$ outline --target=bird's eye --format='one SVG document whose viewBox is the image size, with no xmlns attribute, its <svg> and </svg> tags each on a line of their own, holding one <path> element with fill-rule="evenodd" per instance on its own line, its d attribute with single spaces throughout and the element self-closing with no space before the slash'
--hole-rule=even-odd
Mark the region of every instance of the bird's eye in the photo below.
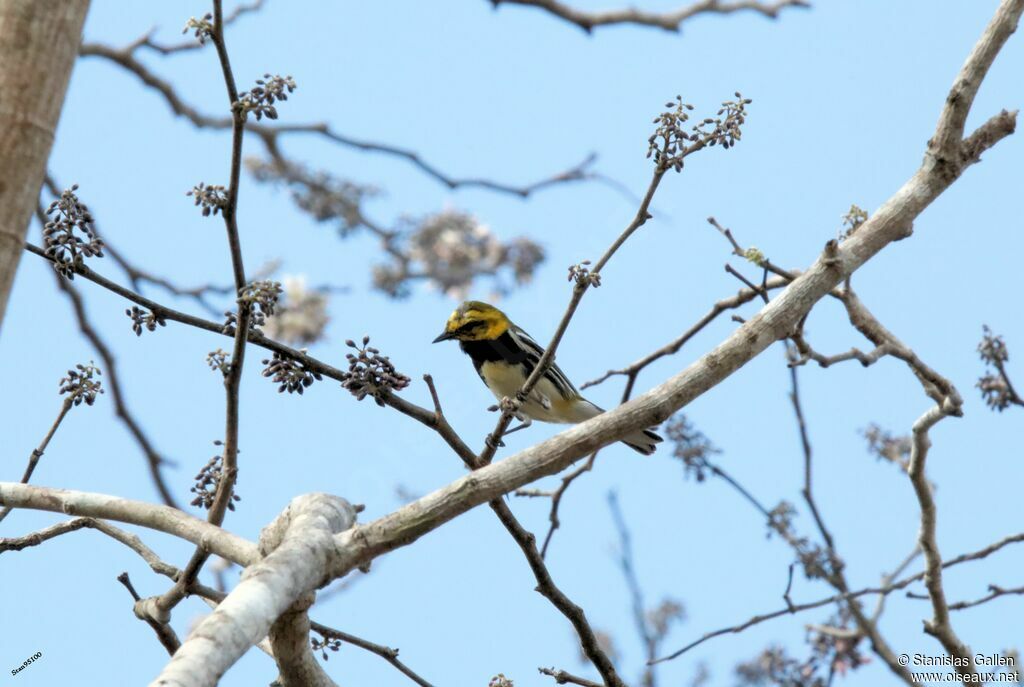
<svg viewBox="0 0 1024 687">
<path fill-rule="evenodd" d="M 464 333 L 467 334 L 481 328 L 485 324 L 481 321 L 477 320 L 468 322 L 460 326 L 457 331 L 460 333 Z"/>
</svg>

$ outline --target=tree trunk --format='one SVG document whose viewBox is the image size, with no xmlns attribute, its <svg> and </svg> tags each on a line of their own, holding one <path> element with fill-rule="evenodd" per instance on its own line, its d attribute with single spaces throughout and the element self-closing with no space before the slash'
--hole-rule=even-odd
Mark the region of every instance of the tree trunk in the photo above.
<svg viewBox="0 0 1024 687">
<path fill-rule="evenodd" d="M 16 269 L 22 252 L 28 225 L 37 201 L 71 71 L 76 58 L 85 16 L 89 5 L 89 0 L 0 0 L 0 327 L 3 320 Z"/>
</svg>

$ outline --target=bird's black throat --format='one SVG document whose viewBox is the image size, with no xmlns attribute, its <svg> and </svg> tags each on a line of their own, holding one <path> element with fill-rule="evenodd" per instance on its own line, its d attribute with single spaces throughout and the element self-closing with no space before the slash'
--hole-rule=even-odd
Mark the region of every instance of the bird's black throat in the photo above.
<svg viewBox="0 0 1024 687">
<path fill-rule="evenodd" d="M 528 352 L 517 344 L 510 333 L 506 331 L 497 338 L 488 340 L 460 341 L 460 347 L 472 360 L 475 367 L 479 373 L 481 366 L 486 362 L 497 362 L 501 361 L 515 365 L 524 364 L 528 367 L 527 376 L 534 366 L 530 364 Z"/>
</svg>

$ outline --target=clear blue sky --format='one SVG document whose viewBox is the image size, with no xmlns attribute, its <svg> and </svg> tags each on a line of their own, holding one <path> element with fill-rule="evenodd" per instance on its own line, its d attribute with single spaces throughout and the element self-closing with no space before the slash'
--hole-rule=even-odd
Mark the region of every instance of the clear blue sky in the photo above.
<svg viewBox="0 0 1024 687">
<path fill-rule="evenodd" d="M 526 183 L 598 153 L 598 169 L 640 194 L 652 169 L 644 156 L 652 119 L 677 92 L 705 113 L 738 90 L 754 100 L 740 146 L 701 153 L 665 182 L 653 205 L 654 217 L 604 270 L 604 286 L 588 294 L 558 354 L 563 369 L 579 382 L 631 361 L 678 335 L 739 283 L 723 271 L 728 246 L 703 220 L 712 214 L 779 264 L 804 269 L 836 231 L 851 202 L 872 211 L 916 169 L 951 81 L 997 2 L 820 2 L 771 22 L 753 14 L 697 18 L 679 36 L 643 28 L 610 28 L 590 36 L 541 12 L 474 1 L 382 2 L 269 5 L 230 28 L 229 45 L 240 86 L 268 72 L 294 75 L 300 89 L 280 109 L 283 122 L 328 121 L 347 134 L 408 146 L 449 173 Z M 1015 374 L 1024 384 L 1024 331 L 1016 279 L 1024 246 L 1019 201 L 1024 142 L 1018 134 L 999 144 L 918 219 L 913 238 L 888 248 L 853 278 L 864 303 L 928 363 L 953 380 L 965 398 L 965 415 L 937 427 L 928 470 L 938 486 L 939 544 L 948 557 L 1022 530 L 1021 409 L 999 416 L 986 409 L 973 385 L 984 370 L 974 351 L 984 322 L 1006 337 Z M 622 675 L 633 681 L 642 666 L 605 497 L 614 488 L 632 528 L 637 569 L 651 605 L 669 595 L 685 603 L 689 617 L 665 645 L 675 649 L 708 631 L 780 607 L 791 552 L 725 484 L 687 481 L 667 450 L 647 459 L 618 446 L 567 497 L 549 563 L 556 580 L 620 646 Z M 522 554 L 485 507 L 378 561 L 370 577 L 314 610 L 314 619 L 400 649 L 402 659 L 436 685 L 481 686 L 500 671 L 521 686 L 551 684 L 535 668 L 550 665 L 584 673 L 569 624 L 537 593 Z M 118 67 L 92 59 L 76 65 L 50 166 L 62 184 L 78 183 L 105 236 L 137 263 L 187 284 L 231 277 L 222 224 L 202 218 L 184 194 L 196 182 L 221 183 L 227 177 L 229 138 L 172 118 L 163 101 Z M 434 435 L 405 417 L 351 397 L 331 381 L 316 385 L 303 397 L 283 395 L 259 375 L 262 352 L 251 351 L 243 380 L 240 507 L 226 522 L 250 539 L 297 494 L 325 490 L 365 504 L 367 520 L 400 506 L 395 488 L 426 494 L 464 473 L 460 463 Z M 143 596 L 168 586 L 126 548 L 86 530 L 2 559 L 1 669 L 11 669 L 39 650 L 44 658 L 17 676 L 18 684 L 145 684 L 168 659 L 114 577 L 126 569 Z M 288 196 L 243 180 L 240 215 L 244 253 L 251 270 L 270 257 L 284 259 L 283 271 L 352 288 L 332 301 L 329 339 L 310 352 L 339 365 L 347 338 L 368 334 L 415 382 L 405 396 L 429 403 L 420 375 L 433 373 L 453 425 L 476 446 L 493 425 L 491 398 L 455 345 L 430 345 L 454 303 L 424 288 L 400 303 L 368 289 L 377 244 L 364 234 L 345 241 L 293 210 Z M 866 370 L 855 364 L 801 370 L 804 404 L 816 457 L 817 497 L 855 587 L 873 584 L 911 550 L 918 528 L 918 506 L 906 476 L 868 455 L 859 431 L 873 421 L 900 434 L 931 404 L 903 365 L 888 360 Z M 505 299 L 502 307 L 537 338 L 546 342 L 569 297 L 566 266 L 599 255 L 632 216 L 636 204 L 604 185 L 588 183 L 550 189 L 527 201 L 477 190 L 451 192 L 401 161 L 341 148 L 314 138 L 284 139 L 286 152 L 315 166 L 387 189 L 367 210 L 382 222 L 454 206 L 477 214 L 504 238 L 525 233 L 544 244 L 549 257 L 532 284 Z M 225 340 L 173 324 L 137 340 L 117 298 L 76 279 L 98 328 L 117 351 L 128 399 L 159 449 L 178 463 L 166 476 L 181 501 L 223 432 L 223 388 L 203 358 Z M 15 479 L 59 408 L 56 381 L 76 362 L 94 359 L 45 263 L 25 256 L 4 325 L 3 478 Z M 723 452 L 720 462 L 765 502 L 793 501 L 801 533 L 813 532 L 800 498 L 801 456 L 782 349 L 776 346 L 685 410 Z M 141 454 L 114 417 L 109 394 L 91 408 L 75 408 L 41 462 L 34 483 L 156 500 Z M 822 609 L 717 639 L 661 668 L 663 685 L 684 685 L 704 662 L 716 686 L 734 685 L 733 666 L 777 642 L 803 657 L 804 625 L 828 618 Z M 203 4 L 93 1 L 85 37 L 120 46 L 156 25 L 160 39 L 177 40 L 186 18 L 207 12 Z M 999 652 L 1024 637 L 1024 599 L 1016 597 L 955 615 L 956 629 L 977 652 Z M 224 111 L 225 98 L 212 52 L 144 60 L 205 111 Z M 1023 101 L 1024 42 L 1018 34 L 1005 48 L 979 94 L 969 125 Z M 1019 586 L 1024 551 L 1008 551 L 946 577 L 951 600 L 981 596 L 989 583 Z M 895 595 L 880 626 L 897 652 L 937 654 L 939 645 L 920 631 L 930 605 Z M 411 685 L 377 656 L 346 645 L 326 666 L 339 684 Z M 835 303 L 823 303 L 808 322 L 808 335 L 818 350 L 837 352 L 864 345 Z M 641 392 L 687 365 L 736 326 L 724 318 L 638 380 Z M 224 685 L 266 684 L 275 675 L 271 661 L 254 650 L 226 674 Z M 1 527 L 11 537 L 57 521 L 55 515 L 16 512 Z M 844 680 L 855 687 L 896 683 L 877 659 Z M 146 532 L 145 540 L 171 563 L 182 565 L 192 547 Z M 526 526 L 545 531 L 547 503 L 512 500 Z M 207 607 L 192 599 L 175 610 L 174 624 L 182 635 Z M 537 425 L 508 439 L 506 455 L 558 430 Z M 828 595 L 829 587 L 796 579 L 792 596 L 800 602 Z M 622 384 L 614 380 L 592 391 L 596 403 L 615 405 Z M 642 0 L 651 9 L 673 7 L 672 0 Z M 107 259 L 95 268 L 121 278 Z"/>
</svg>

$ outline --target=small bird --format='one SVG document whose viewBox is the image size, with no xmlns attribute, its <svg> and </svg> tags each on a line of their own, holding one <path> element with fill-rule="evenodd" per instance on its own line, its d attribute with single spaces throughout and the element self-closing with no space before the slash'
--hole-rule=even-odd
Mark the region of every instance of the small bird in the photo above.
<svg viewBox="0 0 1024 687">
<path fill-rule="evenodd" d="M 521 328 L 516 325 L 497 307 L 478 301 L 466 301 L 451 314 L 442 333 L 432 343 L 458 339 L 462 351 L 470 357 L 479 376 L 499 401 L 504 397 L 514 398 L 536 366 L 544 352 L 543 348 Z M 523 423 L 506 434 L 527 427 L 535 420 L 554 423 L 578 423 L 602 414 L 603 409 L 584 398 L 553 361 L 540 380 L 518 409 L 516 416 Z M 637 431 L 623 438 L 622 442 L 644 455 L 651 455 L 663 438 L 650 429 Z"/>
</svg>

